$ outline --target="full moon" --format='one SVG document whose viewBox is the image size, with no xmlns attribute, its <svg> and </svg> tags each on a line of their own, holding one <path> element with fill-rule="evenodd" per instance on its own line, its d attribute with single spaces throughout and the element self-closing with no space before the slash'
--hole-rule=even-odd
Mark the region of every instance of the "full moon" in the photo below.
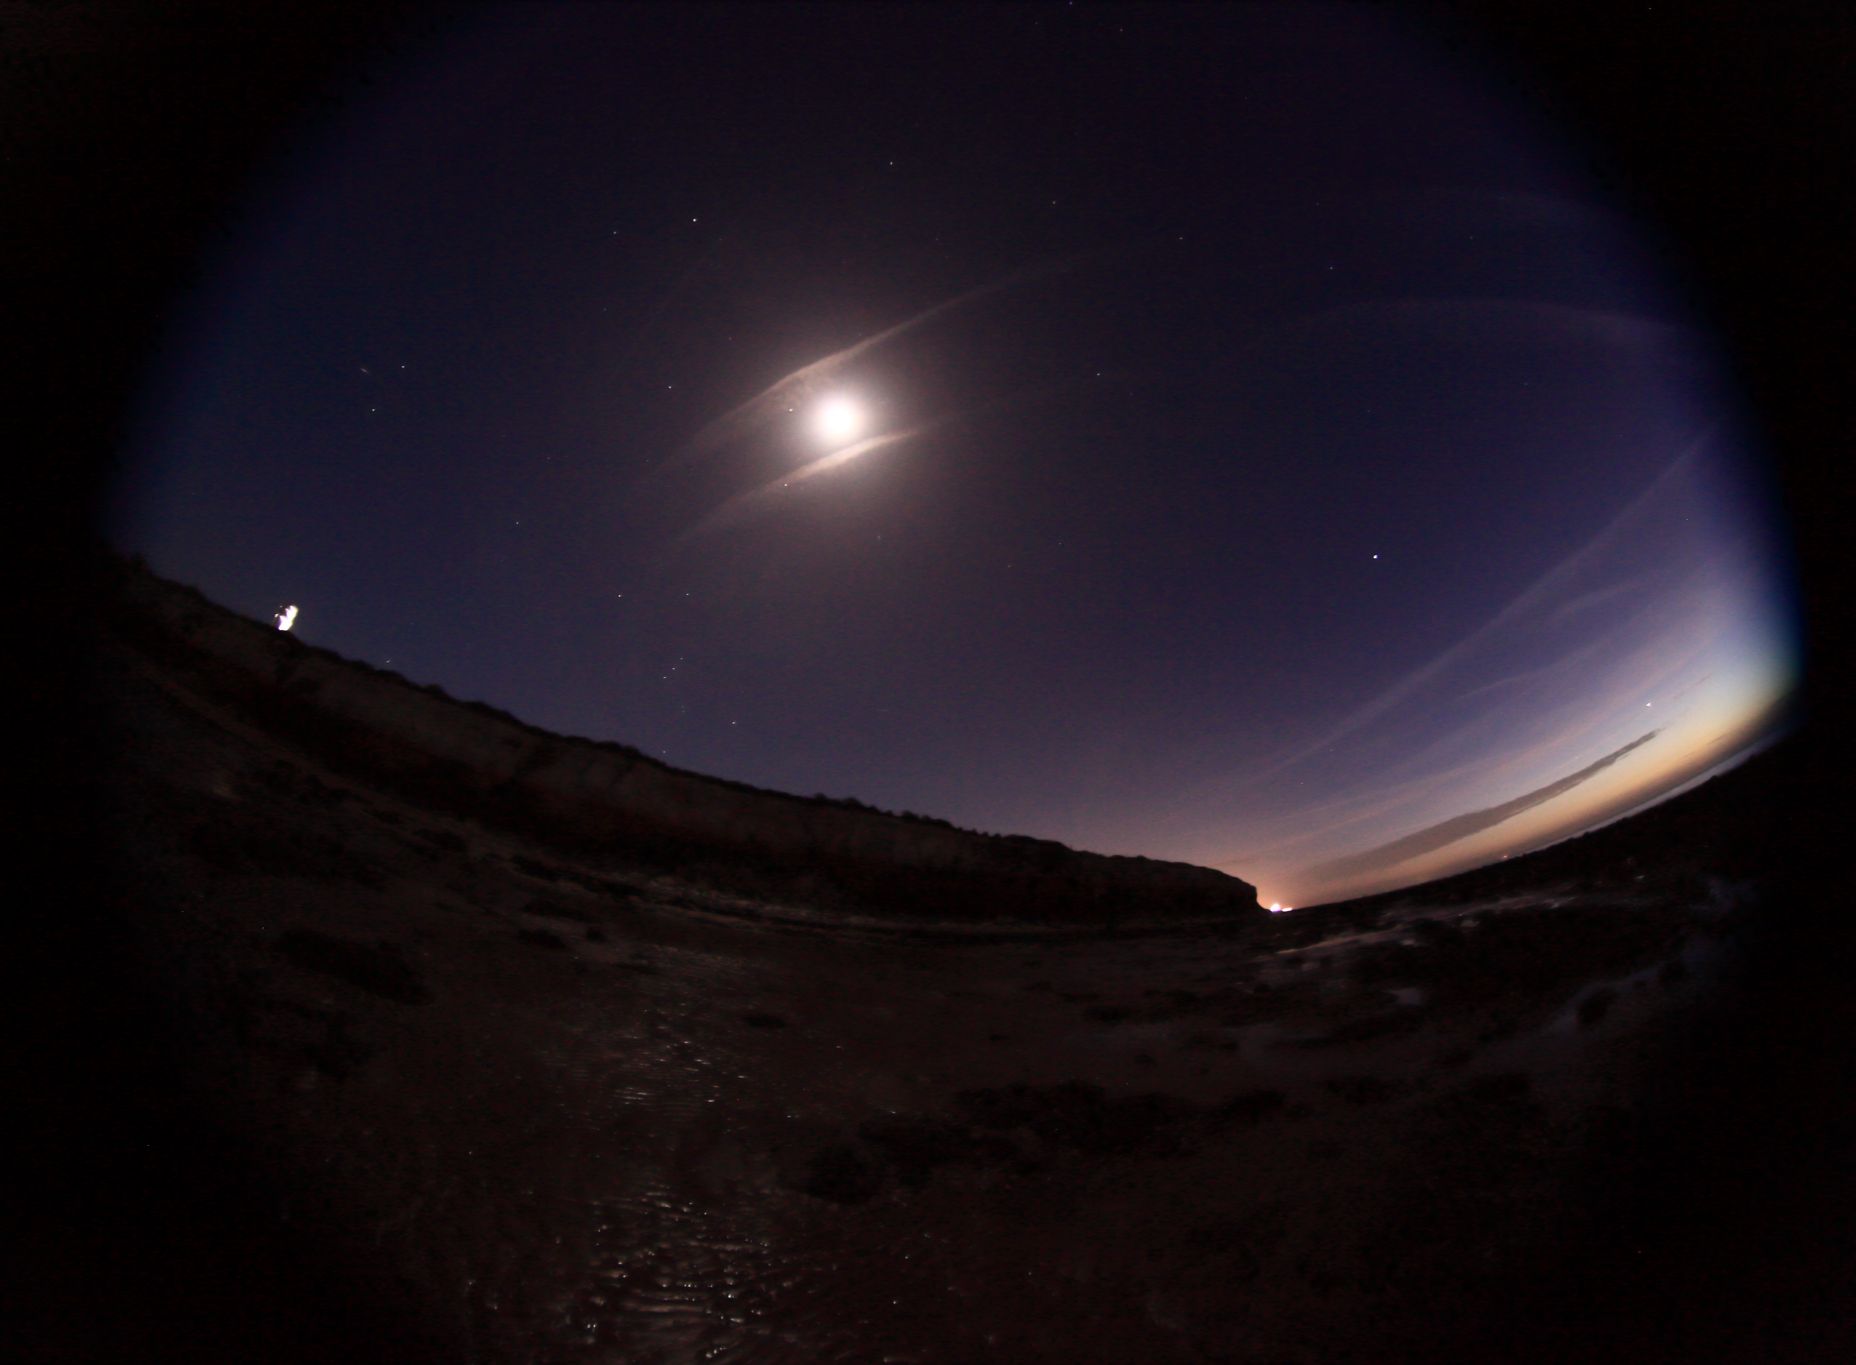
<svg viewBox="0 0 1856 1365">
<path fill-rule="evenodd" d="M 860 405 L 845 395 L 835 395 L 825 399 L 818 404 L 812 416 L 812 427 L 818 438 L 828 445 L 834 447 L 848 443 L 860 434 L 865 424 L 865 415 Z"/>
</svg>

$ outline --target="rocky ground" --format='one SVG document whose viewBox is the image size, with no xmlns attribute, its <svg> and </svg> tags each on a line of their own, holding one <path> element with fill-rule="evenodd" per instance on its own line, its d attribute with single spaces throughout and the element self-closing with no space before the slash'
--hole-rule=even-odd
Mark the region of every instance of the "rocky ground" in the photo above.
<svg viewBox="0 0 1856 1365">
<path fill-rule="evenodd" d="M 387 797 L 198 695 L 132 650 L 106 654 L 113 760 L 99 776 L 128 974 L 148 990 L 113 1057 L 144 1068 L 120 1146 L 84 1139 L 118 1164 L 39 1222 L 28 1344 L 49 1359 L 130 1358 L 134 1342 L 176 1344 L 198 1359 L 381 1357 L 496 1362 L 1234 1361 L 1829 1358 L 1848 1299 L 1776 1234 L 1747 1259 L 1705 1239 L 1747 1234 L 1732 1191 L 1705 1190 L 1677 1148 L 1697 1113 L 1696 1051 L 1738 1016 L 1743 928 L 1761 912 L 1762 882 L 1739 863 L 1647 849 L 1631 865 L 1455 894 L 1411 894 L 1222 927 L 1112 936 L 933 923 L 836 925 L 545 846 Z"/>
</svg>

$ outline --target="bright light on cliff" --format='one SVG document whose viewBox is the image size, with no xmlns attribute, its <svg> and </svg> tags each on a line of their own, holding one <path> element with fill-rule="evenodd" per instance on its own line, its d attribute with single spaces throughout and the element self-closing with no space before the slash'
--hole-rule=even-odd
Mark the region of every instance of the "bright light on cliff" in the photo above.
<svg viewBox="0 0 1856 1365">
<path fill-rule="evenodd" d="M 289 604 L 280 608 L 274 615 L 274 624 L 279 631 L 288 632 L 292 627 L 298 614 L 298 608 L 293 604 Z"/>
</svg>

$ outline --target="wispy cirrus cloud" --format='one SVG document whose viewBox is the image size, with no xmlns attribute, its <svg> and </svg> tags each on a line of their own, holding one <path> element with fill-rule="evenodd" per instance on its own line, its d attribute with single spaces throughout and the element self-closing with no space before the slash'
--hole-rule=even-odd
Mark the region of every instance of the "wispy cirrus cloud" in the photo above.
<svg viewBox="0 0 1856 1365">
<path fill-rule="evenodd" d="M 1075 253 L 1034 264 L 956 295 L 787 374 L 735 408 L 708 422 L 672 457 L 671 464 L 683 463 L 734 444 L 827 388 L 844 368 L 880 347 L 993 296 L 1067 272 L 1086 261 L 1093 253 Z"/>
<path fill-rule="evenodd" d="M 1689 469 L 1706 438 L 1702 438 L 1675 459 L 1600 531 L 1525 588 L 1485 623 L 1312 738 L 1265 760 L 1240 776 L 1241 785 L 1256 787 L 1359 731 L 1418 696 L 1424 688 L 1473 655 L 1504 631 L 1536 612 L 1559 609 L 1561 599 L 1595 560 L 1605 554 L 1645 510 L 1657 504 Z"/>
<path fill-rule="evenodd" d="M 782 494 L 822 474 L 835 470 L 865 455 L 926 436 L 938 431 L 1008 410 L 1032 406 L 1087 384 L 1084 379 L 1025 390 L 946 414 L 942 417 L 895 431 L 880 433 L 829 453 L 726 500 L 703 517 L 677 538 L 680 545 L 732 526 L 739 525 L 773 508 Z"/>
<path fill-rule="evenodd" d="M 1630 753 L 1653 741 L 1662 731 L 1652 730 L 1570 775 L 1492 807 L 1461 814 L 1376 847 L 1304 869 L 1297 876 L 1297 881 L 1315 885 L 1338 885 L 1357 878 L 1376 873 L 1439 850 L 1562 795 L 1588 781 Z"/>
</svg>

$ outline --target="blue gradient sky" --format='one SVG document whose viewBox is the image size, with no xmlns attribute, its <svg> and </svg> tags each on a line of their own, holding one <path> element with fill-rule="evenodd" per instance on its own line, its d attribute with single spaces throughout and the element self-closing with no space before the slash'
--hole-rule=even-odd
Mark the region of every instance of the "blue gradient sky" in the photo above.
<svg viewBox="0 0 1856 1365">
<path fill-rule="evenodd" d="M 1577 150 L 1511 100 L 1500 74 L 1459 65 L 1376 10 L 529 8 L 479 15 L 298 140 L 255 194 L 152 374 L 117 510 L 118 541 L 254 617 L 294 601 L 304 637 L 559 730 L 627 742 L 684 767 L 787 790 L 845 795 L 978 827 L 1223 866 L 1290 904 L 1407 884 L 1578 831 L 1757 741 L 1798 666 L 1785 546 L 1731 374 L 1666 275 L 1654 230 L 1625 219 L 1582 175 Z M 811 409 L 835 394 L 862 404 L 869 439 L 848 458 L 813 433 Z"/>
</svg>

